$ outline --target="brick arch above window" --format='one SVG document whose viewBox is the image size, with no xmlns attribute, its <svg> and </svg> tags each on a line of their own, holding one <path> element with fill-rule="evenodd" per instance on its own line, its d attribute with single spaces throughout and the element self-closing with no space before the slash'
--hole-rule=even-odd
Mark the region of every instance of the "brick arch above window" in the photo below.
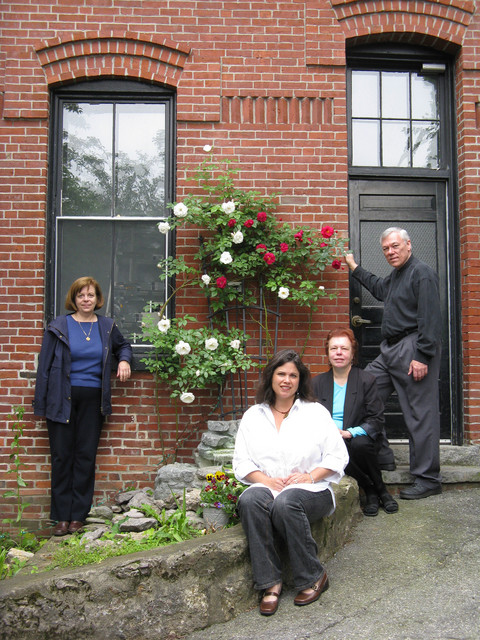
<svg viewBox="0 0 480 640">
<path fill-rule="evenodd" d="M 214 58 L 207 60 L 193 57 L 189 46 L 150 34 L 141 34 L 133 32 L 79 32 L 53 38 L 23 49 L 17 48 L 7 55 L 5 70 L 4 117 L 12 118 L 44 119 L 48 117 L 48 91 L 50 87 L 74 81 L 112 77 L 161 83 L 177 89 L 177 108 L 179 120 L 218 120 L 220 111 L 220 61 Z M 207 73 L 210 82 L 204 81 Z"/>
<path fill-rule="evenodd" d="M 420 34 L 437 39 L 441 39 L 456 45 L 461 45 L 467 28 L 475 10 L 474 2 L 470 1 L 450 0 L 415 0 L 394 0 L 387 2 L 380 0 L 332 0 L 332 4 L 338 20 L 342 24 L 347 37 L 377 34 L 382 32 Z"/>
<path fill-rule="evenodd" d="M 383 36 L 390 41 L 406 42 L 435 47 L 452 54 L 462 43 L 475 10 L 475 3 L 471 0 L 377 0 L 329 0 L 335 16 L 327 22 L 326 3 L 315 0 L 308 0 L 307 5 L 307 64 L 314 65 L 334 64 L 343 66 L 345 62 L 345 51 L 340 44 L 340 33 L 344 41 L 348 39 L 352 45 L 368 42 L 370 37 L 374 37 L 377 43 Z M 327 28 L 327 39 L 318 35 Z"/>
<path fill-rule="evenodd" d="M 177 86 L 191 48 L 155 36 L 128 32 L 107 34 L 100 32 L 83 32 L 67 38 L 56 38 L 47 41 L 35 49 L 38 55 L 49 85 L 70 81 L 74 79 L 104 76 L 122 76 L 126 78 L 135 78 L 150 81 L 160 81 L 171 86 Z"/>
</svg>

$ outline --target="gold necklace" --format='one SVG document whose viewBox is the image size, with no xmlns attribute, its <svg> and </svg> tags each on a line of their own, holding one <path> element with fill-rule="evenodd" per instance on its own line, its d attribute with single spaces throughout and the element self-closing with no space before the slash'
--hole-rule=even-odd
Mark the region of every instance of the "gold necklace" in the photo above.
<svg viewBox="0 0 480 640">
<path fill-rule="evenodd" d="M 82 323 L 74 318 L 79 326 L 81 330 L 85 336 L 86 341 L 90 341 L 90 335 L 93 327 L 94 321 L 91 322 L 91 326 L 89 331 L 88 334 L 85 332 L 82 326 Z"/>
<path fill-rule="evenodd" d="M 287 417 L 290 411 L 293 406 L 293 403 L 292 406 L 288 409 L 290 410 L 285 411 L 281 411 L 277 409 L 275 408 L 277 407 L 272 406 L 273 409 L 279 413 Z"/>
</svg>

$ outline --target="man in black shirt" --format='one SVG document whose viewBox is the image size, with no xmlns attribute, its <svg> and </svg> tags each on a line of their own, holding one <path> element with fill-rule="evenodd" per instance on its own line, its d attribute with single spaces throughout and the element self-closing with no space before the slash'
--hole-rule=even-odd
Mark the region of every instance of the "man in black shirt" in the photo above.
<svg viewBox="0 0 480 640">
<path fill-rule="evenodd" d="M 394 269 L 386 278 L 380 278 L 357 265 L 351 252 L 345 256 L 345 260 L 353 275 L 377 299 L 385 303 L 381 330 L 383 339 L 380 346 L 381 354 L 365 368 L 375 375 L 383 402 L 396 389 L 410 437 L 410 470 L 415 479 L 414 485 L 400 491 L 400 497 L 406 499 L 418 499 L 441 493 L 441 483 L 439 453 L 440 428 L 438 379 L 440 366 L 441 334 L 440 304 L 437 274 L 427 265 L 413 257 L 410 238 L 405 230 L 393 227 L 384 231 L 380 240 L 383 252 L 387 261 Z"/>
</svg>

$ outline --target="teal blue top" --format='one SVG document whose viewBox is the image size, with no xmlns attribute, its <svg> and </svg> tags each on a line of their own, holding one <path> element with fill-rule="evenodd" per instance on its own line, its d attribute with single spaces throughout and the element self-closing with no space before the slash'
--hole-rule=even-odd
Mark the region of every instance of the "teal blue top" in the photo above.
<svg viewBox="0 0 480 640">
<path fill-rule="evenodd" d="M 347 384 L 342 386 L 334 382 L 333 403 L 332 416 L 334 421 L 339 429 L 343 431 L 343 421 L 344 409 L 347 386 Z M 354 438 L 360 435 L 367 435 L 366 431 L 360 426 L 348 427 L 347 429 L 351 434 L 353 438 Z"/>
</svg>

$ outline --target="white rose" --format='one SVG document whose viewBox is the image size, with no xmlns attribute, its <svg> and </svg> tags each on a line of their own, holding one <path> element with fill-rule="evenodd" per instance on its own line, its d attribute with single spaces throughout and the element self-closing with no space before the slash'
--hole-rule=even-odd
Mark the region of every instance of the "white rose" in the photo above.
<svg viewBox="0 0 480 640">
<path fill-rule="evenodd" d="M 180 218 L 186 217 L 188 210 L 187 206 L 182 203 L 177 203 L 179 204 L 176 204 L 173 210 L 175 216 L 176 216 Z"/>
<path fill-rule="evenodd" d="M 158 223 L 157 227 L 160 233 L 165 234 L 167 234 L 171 227 L 170 226 L 168 222 L 164 221 Z"/>
<path fill-rule="evenodd" d="M 231 234 L 233 243 L 238 244 L 242 243 L 244 238 L 243 233 L 240 231 L 236 231 L 236 232 Z"/>
<path fill-rule="evenodd" d="M 228 251 L 226 251 L 222 253 L 220 257 L 220 261 L 221 263 L 226 265 L 232 263 L 233 261 L 233 259 L 231 255 Z"/>
<path fill-rule="evenodd" d="M 282 299 L 286 299 L 289 295 L 289 289 L 285 287 L 280 287 L 278 293 L 278 297 L 280 297 Z"/>
<path fill-rule="evenodd" d="M 230 342 L 230 346 L 234 349 L 239 349 L 241 344 L 240 341 L 241 340 L 235 339 Z"/>
<path fill-rule="evenodd" d="M 201 279 L 205 285 L 209 285 L 211 281 L 211 277 L 209 275 L 205 274 L 201 276 Z"/>
<path fill-rule="evenodd" d="M 235 210 L 235 202 L 233 201 L 230 201 L 222 203 L 222 209 L 226 214 L 230 214 L 234 212 Z"/>
<path fill-rule="evenodd" d="M 163 318 L 158 322 L 157 326 L 160 332 L 165 333 L 167 332 L 170 327 L 170 320 L 165 318 Z"/>
<path fill-rule="evenodd" d="M 212 150 L 212 146 L 207 144 L 203 147 L 203 151 L 207 153 L 211 151 Z"/>
<path fill-rule="evenodd" d="M 196 377 L 200 377 L 201 373 L 201 372 L 200 370 L 196 370 L 196 374 L 195 372 Z"/>
<path fill-rule="evenodd" d="M 213 351 L 217 349 L 219 344 L 217 339 L 213 337 L 212 337 L 205 340 L 205 349 Z"/>
<path fill-rule="evenodd" d="M 188 404 L 192 403 L 195 399 L 195 397 L 193 393 L 189 392 L 183 392 L 180 397 L 180 400 L 184 403 Z"/>
<path fill-rule="evenodd" d="M 320 287 L 319 285 L 319 290 L 324 290 L 325 288 L 325 287 L 321 285 Z"/>
<path fill-rule="evenodd" d="M 187 355 L 191 350 L 190 344 L 181 340 L 176 344 L 175 348 L 176 352 L 180 355 Z"/>
</svg>

